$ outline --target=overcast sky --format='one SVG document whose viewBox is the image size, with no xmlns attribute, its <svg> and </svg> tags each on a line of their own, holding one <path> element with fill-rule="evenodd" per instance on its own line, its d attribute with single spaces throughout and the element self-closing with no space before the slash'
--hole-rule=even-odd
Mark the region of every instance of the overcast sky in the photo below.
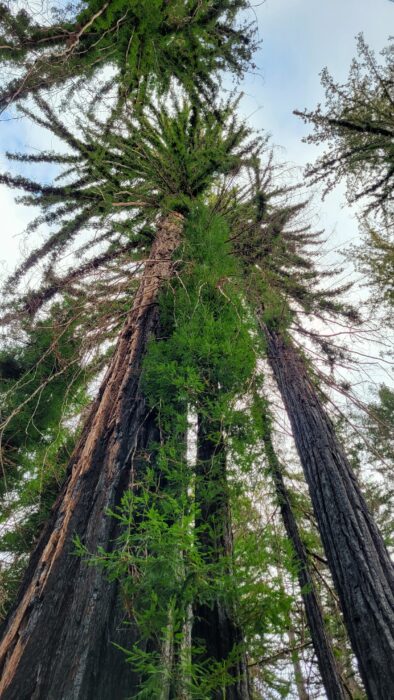
<svg viewBox="0 0 394 700">
<path fill-rule="evenodd" d="M 316 149 L 300 141 L 309 130 L 292 112 L 294 108 L 313 108 L 323 97 L 319 76 L 321 69 L 326 65 L 337 80 L 345 80 L 356 49 L 355 35 L 364 32 L 367 43 L 377 52 L 385 46 L 389 35 L 394 33 L 394 3 L 389 0 L 267 0 L 263 3 L 255 2 L 252 12 L 257 18 L 262 45 L 255 58 L 256 73 L 247 75 L 242 86 L 245 93 L 242 109 L 254 125 L 271 133 L 273 143 L 280 147 L 280 157 L 299 167 L 313 159 Z M 25 245 L 22 233 L 33 212 L 14 203 L 12 193 L 0 186 L 1 235 L 0 274 L 12 270 Z M 338 190 L 318 208 L 320 223 L 331 235 L 330 246 L 341 245 L 357 236 L 357 229 L 353 212 L 343 207 L 343 191 Z M 54 138 L 40 132 L 25 121 L 7 121 L 0 123 L 0 155 L 3 168 L 5 149 L 50 149 Z"/>
</svg>

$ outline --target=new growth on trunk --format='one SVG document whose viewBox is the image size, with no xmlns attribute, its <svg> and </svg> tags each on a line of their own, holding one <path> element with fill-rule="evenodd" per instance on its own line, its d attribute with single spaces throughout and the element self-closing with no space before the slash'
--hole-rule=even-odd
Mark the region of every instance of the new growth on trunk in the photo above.
<svg viewBox="0 0 394 700">
<path fill-rule="evenodd" d="M 199 515 L 196 519 L 196 526 L 199 533 L 199 544 L 204 557 L 208 563 L 216 563 L 225 558 L 227 562 L 226 566 L 230 567 L 233 550 L 233 538 L 226 468 L 226 452 L 220 424 L 200 414 L 198 418 L 196 476 L 195 498 Z M 242 631 L 236 619 L 235 609 L 217 598 L 212 605 L 202 602 L 196 602 L 193 609 L 194 617 L 192 632 L 192 640 L 197 647 L 203 645 L 205 651 L 196 655 L 198 661 L 204 660 L 222 662 L 228 662 L 235 652 L 235 661 L 228 666 L 228 673 L 235 681 L 216 691 L 212 697 L 216 700 L 247 700 L 251 698 L 246 657 L 242 650 L 244 641 Z"/>
</svg>

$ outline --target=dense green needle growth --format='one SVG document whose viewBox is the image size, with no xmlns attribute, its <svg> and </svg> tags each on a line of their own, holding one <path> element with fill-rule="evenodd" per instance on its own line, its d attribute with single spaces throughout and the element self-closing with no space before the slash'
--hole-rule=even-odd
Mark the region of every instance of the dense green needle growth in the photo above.
<svg viewBox="0 0 394 700">
<path fill-rule="evenodd" d="M 248 385 L 255 386 L 262 382 L 256 375 L 256 338 L 252 320 L 248 319 L 239 285 L 241 278 L 239 265 L 233 254 L 227 223 L 201 204 L 192 209 L 185 224 L 181 266 L 177 278 L 162 294 L 160 299 L 161 339 L 150 344 L 143 366 L 143 385 L 148 401 L 157 414 L 160 442 L 151 446 L 150 458 L 133 491 L 124 496 L 122 507 L 114 516 L 120 519 L 124 527 L 117 548 L 111 552 L 92 553 L 91 563 L 102 565 L 109 576 L 121 579 L 127 609 L 137 619 L 142 641 L 126 652 L 128 659 L 144 678 L 139 697 L 160 697 L 159 689 L 167 682 L 174 689 L 181 680 L 190 697 L 202 699 L 235 683 L 231 670 L 240 655 L 244 655 L 247 635 L 250 655 L 263 653 L 264 635 L 287 626 L 291 599 L 280 586 L 275 589 L 275 574 L 269 584 L 260 580 L 269 559 L 269 538 L 244 531 L 230 554 L 217 549 L 223 523 L 214 518 L 207 522 L 198 517 L 200 505 L 196 494 L 212 505 L 217 499 L 219 454 L 211 460 L 208 480 L 188 459 L 186 438 L 189 412 L 196 413 L 217 429 L 209 438 L 217 446 L 224 440 L 227 455 L 225 472 L 220 479 L 221 495 L 226 490 L 232 511 L 240 513 L 248 500 L 247 480 L 260 454 L 261 412 L 251 404 L 240 408 L 237 401 Z M 188 623 L 191 608 L 201 604 L 213 610 L 218 602 L 234 616 L 244 635 L 225 660 L 209 658 L 203 648 L 190 646 Z M 173 657 L 169 660 L 164 651 L 173 649 Z M 260 605 L 265 615 L 255 615 Z"/>
<path fill-rule="evenodd" d="M 30 254 L 8 282 L 7 291 L 13 292 L 26 273 L 41 262 L 45 262 L 45 274 L 40 288 L 16 299 L 20 309 L 33 315 L 57 294 L 73 291 L 93 274 L 103 275 L 110 289 L 113 267 L 130 277 L 135 271 L 137 278 L 140 267 L 134 265 L 147 257 L 154 235 L 157 216 L 172 211 L 186 213 L 194 198 L 209 190 L 217 177 L 236 171 L 259 144 L 259 138 L 250 138 L 251 130 L 236 117 L 234 101 L 230 101 L 218 108 L 221 118 L 191 106 L 187 101 L 178 101 L 174 98 L 171 104 L 147 108 L 144 115 L 125 117 L 107 133 L 104 123 L 83 119 L 73 133 L 43 99 L 36 100 L 41 113 L 29 113 L 34 121 L 58 137 L 72 153 L 66 155 L 55 153 L 42 153 L 38 155 L 9 154 L 9 159 L 29 163 L 56 164 L 61 168 L 57 180 L 63 178 L 65 183 L 44 184 L 24 177 L 7 174 L 0 175 L 0 182 L 25 193 L 19 200 L 22 204 L 39 207 L 42 213 L 31 222 L 29 233 L 45 223 L 55 229 L 46 233 L 45 242 Z M 58 275 L 57 264 L 67 252 L 84 259 L 66 274 Z M 15 306 L 14 297 L 11 301 L 11 316 Z"/>
<path fill-rule="evenodd" d="M 217 92 L 219 72 L 225 69 L 240 77 L 248 66 L 255 47 L 255 24 L 244 19 L 239 22 L 237 17 L 250 6 L 247 0 L 129 0 L 83 0 L 75 6 L 66 6 L 64 11 L 50 12 L 46 22 L 35 20 L 33 8 L 28 7 L 15 13 L 3 3 L 0 8 L 0 59 L 5 66 L 17 67 L 21 74 L 4 82 L 0 95 L 0 107 L 4 108 L 12 102 L 43 89 L 58 87 L 71 80 L 73 89 L 86 83 L 105 65 L 116 69 L 118 89 L 123 100 L 129 94 L 135 102 L 144 103 L 155 89 L 161 94 L 167 93 L 173 80 L 182 86 L 192 97 L 202 99 Z M 114 84 L 113 76 L 105 82 L 101 94 L 109 92 Z"/>
</svg>

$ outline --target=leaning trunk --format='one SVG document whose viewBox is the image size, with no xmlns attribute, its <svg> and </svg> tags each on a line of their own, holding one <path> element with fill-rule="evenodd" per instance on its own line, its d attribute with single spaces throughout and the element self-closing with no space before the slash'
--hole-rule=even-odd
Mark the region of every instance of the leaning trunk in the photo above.
<svg viewBox="0 0 394 700">
<path fill-rule="evenodd" d="M 195 493 L 196 503 L 199 514 L 196 520 L 196 528 L 200 550 L 207 565 L 217 563 L 223 558 L 225 562 L 224 566 L 230 566 L 233 552 L 233 541 L 227 480 L 225 448 L 219 425 L 200 415 L 198 419 L 196 479 Z M 195 655 L 198 662 L 227 662 L 236 651 L 234 662 L 229 662 L 228 675 L 234 678 L 233 682 L 218 690 L 211 696 L 216 700 L 251 700 L 248 673 L 245 655 L 242 649 L 244 640 L 240 627 L 237 623 L 234 606 L 217 599 L 211 605 L 198 601 L 193 608 L 194 620 L 192 630 L 192 646 L 204 647 L 204 653 Z"/>
<path fill-rule="evenodd" d="M 269 429 L 267 429 L 264 438 L 265 451 L 269 469 L 273 478 L 278 502 L 286 533 L 293 546 L 297 570 L 298 580 L 304 605 L 312 642 L 317 659 L 321 676 L 328 700 L 345 700 L 346 696 L 337 666 L 330 641 L 325 626 L 317 592 L 310 571 L 307 553 L 298 528 L 287 489 L 284 480 L 280 463 L 274 449 Z"/>
<path fill-rule="evenodd" d="M 0 667 L 2 674 L 0 693 L 3 700 L 57 699 L 68 700 L 122 700 L 138 688 L 137 680 L 111 642 L 130 647 L 136 641 L 135 628 L 122 626 L 124 616 L 117 583 L 108 581 L 100 568 L 87 566 L 83 559 L 75 555 L 75 537 L 79 538 L 90 553 L 96 553 L 98 546 L 110 551 L 119 532 L 116 520 L 107 515 L 107 510 L 116 508 L 125 489 L 132 488 L 143 465 L 143 453 L 155 432 L 154 418 L 147 406 L 140 389 L 140 369 L 148 338 L 155 333 L 158 317 L 156 302 L 160 285 L 172 275 L 172 256 L 180 241 L 181 221 L 176 215 L 170 215 L 159 222 L 156 238 L 145 266 L 139 290 L 118 342 L 114 356 L 88 418 L 71 460 L 66 481 L 55 505 L 50 519 L 31 558 L 15 608 L 6 623 L 0 648 Z"/>
<path fill-rule="evenodd" d="M 369 698 L 376 700 L 391 697 L 394 684 L 394 571 L 384 543 L 367 507 L 349 463 L 338 441 L 333 424 L 324 410 L 318 395 L 307 373 L 304 362 L 293 345 L 277 332 L 262 326 L 268 345 L 268 357 L 292 425 L 293 434 L 302 464 L 327 558 L 338 594 L 353 650 L 358 660 L 361 675 Z"/>
</svg>

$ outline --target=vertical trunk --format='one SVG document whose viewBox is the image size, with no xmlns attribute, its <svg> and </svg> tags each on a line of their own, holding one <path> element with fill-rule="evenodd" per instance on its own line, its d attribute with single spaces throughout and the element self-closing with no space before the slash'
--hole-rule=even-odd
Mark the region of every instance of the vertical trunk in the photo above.
<svg viewBox="0 0 394 700">
<path fill-rule="evenodd" d="M 298 651 L 294 651 L 292 655 L 292 662 L 294 671 L 295 681 L 297 689 L 299 700 L 310 700 L 309 692 L 307 692 L 305 681 L 303 674 L 299 657 Z M 293 629 L 291 628 L 288 633 L 289 642 L 291 647 L 295 647 L 295 635 Z M 339 699 L 342 696 L 338 696 Z"/>
<path fill-rule="evenodd" d="M 190 700 L 190 696 L 187 688 L 191 681 L 191 662 L 192 634 L 193 614 L 192 605 L 187 605 L 185 621 L 183 626 L 180 653 L 180 661 L 179 665 L 180 671 L 180 678 L 177 685 L 175 697 L 179 700 Z"/>
<path fill-rule="evenodd" d="M 201 513 L 195 523 L 199 533 L 199 545 L 207 563 L 216 563 L 222 556 L 231 559 L 233 549 L 233 541 L 226 474 L 226 459 L 223 439 L 215 439 L 215 434 L 220 436 L 220 426 L 199 415 L 198 420 L 196 481 L 195 493 L 196 503 Z M 230 656 L 232 651 L 243 643 L 242 631 L 236 621 L 235 611 L 219 600 L 212 606 L 202 603 L 195 604 L 193 612 L 194 616 L 192 635 L 193 644 L 198 646 L 202 644 L 205 650 L 202 658 L 200 654 L 198 660 L 226 661 Z M 240 653 L 236 662 L 227 670 L 234 679 L 234 683 L 216 692 L 212 697 L 216 700 L 251 700 L 247 665 L 244 654 Z"/>
<path fill-rule="evenodd" d="M 268 357 L 290 419 L 295 440 L 309 488 L 326 555 L 340 600 L 345 622 L 353 649 L 358 661 L 362 678 L 369 698 L 379 700 L 391 697 L 394 685 L 394 574 L 392 565 L 380 534 L 370 514 L 345 454 L 339 443 L 333 426 L 308 375 L 303 361 L 292 344 L 277 332 L 263 327 L 268 346 Z"/>
<path fill-rule="evenodd" d="M 344 686 L 346 690 L 348 698 L 352 700 L 365 700 L 366 696 L 365 691 L 358 679 L 358 675 L 356 670 L 354 657 L 351 651 L 345 643 L 338 643 L 339 654 L 337 663 L 342 677 Z"/>
<path fill-rule="evenodd" d="M 343 687 L 329 638 L 326 631 L 319 600 L 309 567 L 307 553 L 301 538 L 284 480 L 280 464 L 272 443 L 268 427 L 264 437 L 265 449 L 268 465 L 274 481 L 278 501 L 286 533 L 293 546 L 297 565 L 297 572 L 300 588 L 312 641 L 318 662 L 320 672 L 327 695 L 328 700 L 344 700 L 346 696 Z"/>
<path fill-rule="evenodd" d="M 172 273 L 172 256 L 180 241 L 181 221 L 174 214 L 160 220 L 150 256 L 145 267 L 139 290 L 121 335 L 112 361 L 71 460 L 67 478 L 47 526 L 32 556 L 15 609 L 6 623 L 0 648 L 0 668 L 2 672 L 0 695 L 3 700 L 58 700 L 122 700 L 138 687 L 135 678 L 119 652 L 112 646 L 112 640 L 129 647 L 135 640 L 135 629 L 122 627 L 123 614 L 117 583 L 108 582 L 100 568 L 88 566 L 75 552 L 74 539 L 77 535 L 89 551 L 94 553 L 99 546 L 110 550 L 118 532 L 116 520 L 106 515 L 107 509 L 116 507 L 124 490 L 133 485 L 137 473 L 143 464 L 143 452 L 155 431 L 153 415 L 148 410 L 140 389 L 140 369 L 148 338 L 155 330 L 158 315 L 156 301 L 160 286 Z"/>
<path fill-rule="evenodd" d="M 159 696 L 159 700 L 171 700 L 170 691 L 171 693 L 172 676 L 175 659 L 174 620 L 173 622 L 174 614 L 174 603 L 172 603 L 169 609 L 168 616 L 168 622 L 164 640 L 161 652 L 161 665 L 163 670 L 162 685 Z"/>
</svg>

